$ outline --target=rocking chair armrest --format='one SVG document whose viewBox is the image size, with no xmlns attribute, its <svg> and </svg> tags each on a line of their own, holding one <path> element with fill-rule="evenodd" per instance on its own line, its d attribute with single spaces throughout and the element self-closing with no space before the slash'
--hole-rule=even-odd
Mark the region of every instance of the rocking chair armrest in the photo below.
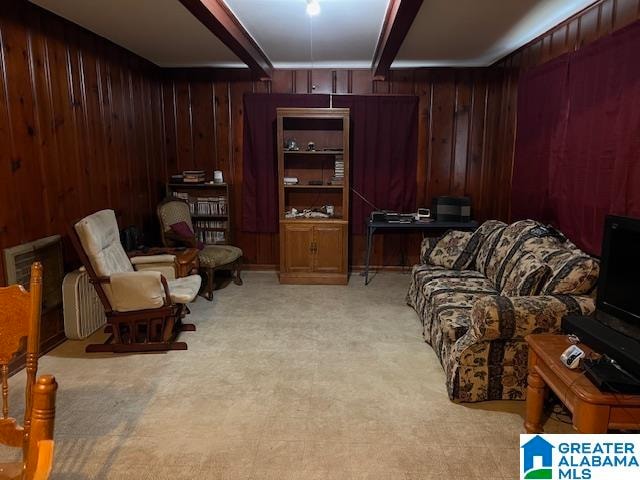
<svg viewBox="0 0 640 480">
<path fill-rule="evenodd" d="M 176 256 L 172 254 L 156 254 L 152 255 L 137 255 L 130 258 L 132 265 L 148 264 L 163 263 L 175 263 L 176 259 Z"/>
<path fill-rule="evenodd" d="M 165 297 L 164 298 L 164 306 L 169 306 L 173 305 L 173 302 L 171 297 L 169 288 L 168 283 L 165 276 L 161 274 L 160 278 L 162 285 L 163 285 Z"/>
</svg>

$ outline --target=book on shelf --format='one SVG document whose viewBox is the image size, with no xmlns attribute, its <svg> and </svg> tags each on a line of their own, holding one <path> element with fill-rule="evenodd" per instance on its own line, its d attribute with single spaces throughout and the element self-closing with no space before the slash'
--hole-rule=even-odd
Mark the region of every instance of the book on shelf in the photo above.
<svg viewBox="0 0 640 480">
<path fill-rule="evenodd" d="M 215 231 L 201 230 L 196 232 L 196 237 L 197 235 L 198 240 L 206 244 L 223 244 L 226 240 L 226 236 L 224 231 Z"/>
<path fill-rule="evenodd" d="M 203 183 L 206 178 L 204 170 L 187 170 L 183 172 L 183 183 Z"/>
<path fill-rule="evenodd" d="M 344 161 L 342 155 L 338 155 L 340 156 L 336 156 L 335 164 L 334 165 L 334 178 L 338 179 L 339 178 L 343 178 L 344 176 Z"/>
<path fill-rule="evenodd" d="M 228 215 L 228 211 L 227 200 L 225 196 L 209 197 L 191 197 L 188 193 L 182 192 L 173 192 L 173 196 L 188 201 L 190 212 L 193 215 Z"/>
<path fill-rule="evenodd" d="M 211 220 L 198 220 L 194 222 L 194 227 L 202 229 L 213 228 L 221 228 L 219 229 L 227 228 L 227 221 Z"/>
</svg>

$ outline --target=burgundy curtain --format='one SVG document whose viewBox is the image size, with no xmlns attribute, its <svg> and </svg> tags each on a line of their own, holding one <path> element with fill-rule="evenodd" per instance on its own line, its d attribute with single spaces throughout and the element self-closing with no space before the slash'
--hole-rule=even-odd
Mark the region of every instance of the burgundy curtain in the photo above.
<svg viewBox="0 0 640 480">
<path fill-rule="evenodd" d="M 551 222 L 553 213 L 549 202 L 550 170 L 558 163 L 561 153 L 556 148 L 562 144 L 565 131 L 568 102 L 567 91 L 568 65 L 568 56 L 563 56 L 527 73 L 520 79 L 517 110 L 518 114 L 518 129 L 515 148 L 517 161 L 512 180 L 512 215 L 517 218 L 535 218 L 545 222 Z"/>
<path fill-rule="evenodd" d="M 361 195 L 378 208 L 407 212 L 416 211 L 417 136 L 418 114 L 418 96 L 333 96 L 333 106 L 337 108 L 350 108 L 351 128 L 351 185 L 354 192 L 351 196 L 351 231 L 356 234 L 364 234 L 364 222 L 373 208 L 357 194 Z"/>
<path fill-rule="evenodd" d="M 276 135 L 276 108 L 281 107 L 329 107 L 330 100 L 328 95 L 312 94 L 307 95 L 297 94 L 244 94 L 243 162 L 242 231 L 260 233 L 274 233 L 278 231 L 278 222 L 277 153 L 275 141 Z"/>
<path fill-rule="evenodd" d="M 549 67 L 544 65 L 535 70 L 521 85 L 519 97 L 531 97 L 518 103 L 518 132 L 514 170 L 512 215 L 515 219 L 527 216 L 551 221 L 582 248 L 593 254 L 600 254 L 604 216 L 608 213 L 640 217 L 640 63 L 637 58 L 640 47 L 640 21 L 568 55 L 566 75 L 547 76 L 546 89 L 533 79 L 537 72 Z M 527 130 L 535 123 L 548 123 L 554 127 L 540 127 L 549 134 L 532 140 L 533 135 Z M 548 151 L 548 161 L 540 161 L 540 172 L 536 173 L 531 160 Z M 541 111 L 539 120 L 532 120 L 536 113 Z M 541 198 L 533 200 L 535 189 Z M 536 102 L 545 106 L 531 107 Z"/>
</svg>

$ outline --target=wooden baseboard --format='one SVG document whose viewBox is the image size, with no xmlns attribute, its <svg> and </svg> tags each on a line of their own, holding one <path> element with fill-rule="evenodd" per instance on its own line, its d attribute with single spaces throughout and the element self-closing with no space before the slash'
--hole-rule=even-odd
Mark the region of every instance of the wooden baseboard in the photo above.
<svg viewBox="0 0 640 480">
<path fill-rule="evenodd" d="M 408 265 L 402 266 L 398 265 L 392 266 L 370 266 L 369 268 L 370 272 L 380 271 L 397 272 L 410 272 L 413 267 L 412 265 L 406 266 Z M 351 271 L 356 272 L 361 272 L 365 270 L 365 265 L 355 265 L 350 267 Z"/>
<path fill-rule="evenodd" d="M 277 271 L 279 270 L 279 266 L 275 264 L 243 264 L 242 269 L 248 271 Z"/>
<path fill-rule="evenodd" d="M 402 266 L 398 265 L 374 266 L 373 265 L 369 267 L 370 271 L 378 271 L 401 272 L 408 272 L 412 270 L 413 265 L 408 265 Z M 272 271 L 279 272 L 279 265 L 263 264 L 246 264 L 242 268 L 247 271 Z M 365 271 L 365 265 L 353 265 L 349 267 L 350 271 L 357 272 Z"/>
</svg>

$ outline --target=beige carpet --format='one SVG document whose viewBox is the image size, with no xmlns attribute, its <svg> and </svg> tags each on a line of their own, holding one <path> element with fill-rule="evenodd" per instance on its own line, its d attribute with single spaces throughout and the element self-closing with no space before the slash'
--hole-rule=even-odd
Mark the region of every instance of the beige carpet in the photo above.
<svg viewBox="0 0 640 480">
<path fill-rule="evenodd" d="M 42 358 L 40 373 L 54 373 L 59 383 L 54 478 L 68 480 L 94 479 L 403 479 L 515 479 L 518 474 L 518 436 L 522 431 L 523 402 L 494 402 L 464 406 L 453 404 L 447 398 L 442 370 L 431 348 L 423 342 L 415 312 L 403 303 L 409 279 L 407 274 L 378 274 L 366 288 L 360 276 L 353 276 L 348 287 L 280 286 L 274 273 L 248 273 L 242 288 L 231 284 L 217 292 L 212 304 L 199 298 L 189 319 L 199 327 L 197 332 L 181 334 L 190 350 L 163 354 L 125 355 L 84 354 L 85 342 L 69 342 Z M 24 376 L 22 372 L 11 379 L 13 407 L 20 407 Z M 550 421 L 545 425 L 548 431 L 567 430 L 566 425 Z M 99 341 L 103 334 L 97 334 L 90 340 Z"/>
</svg>

